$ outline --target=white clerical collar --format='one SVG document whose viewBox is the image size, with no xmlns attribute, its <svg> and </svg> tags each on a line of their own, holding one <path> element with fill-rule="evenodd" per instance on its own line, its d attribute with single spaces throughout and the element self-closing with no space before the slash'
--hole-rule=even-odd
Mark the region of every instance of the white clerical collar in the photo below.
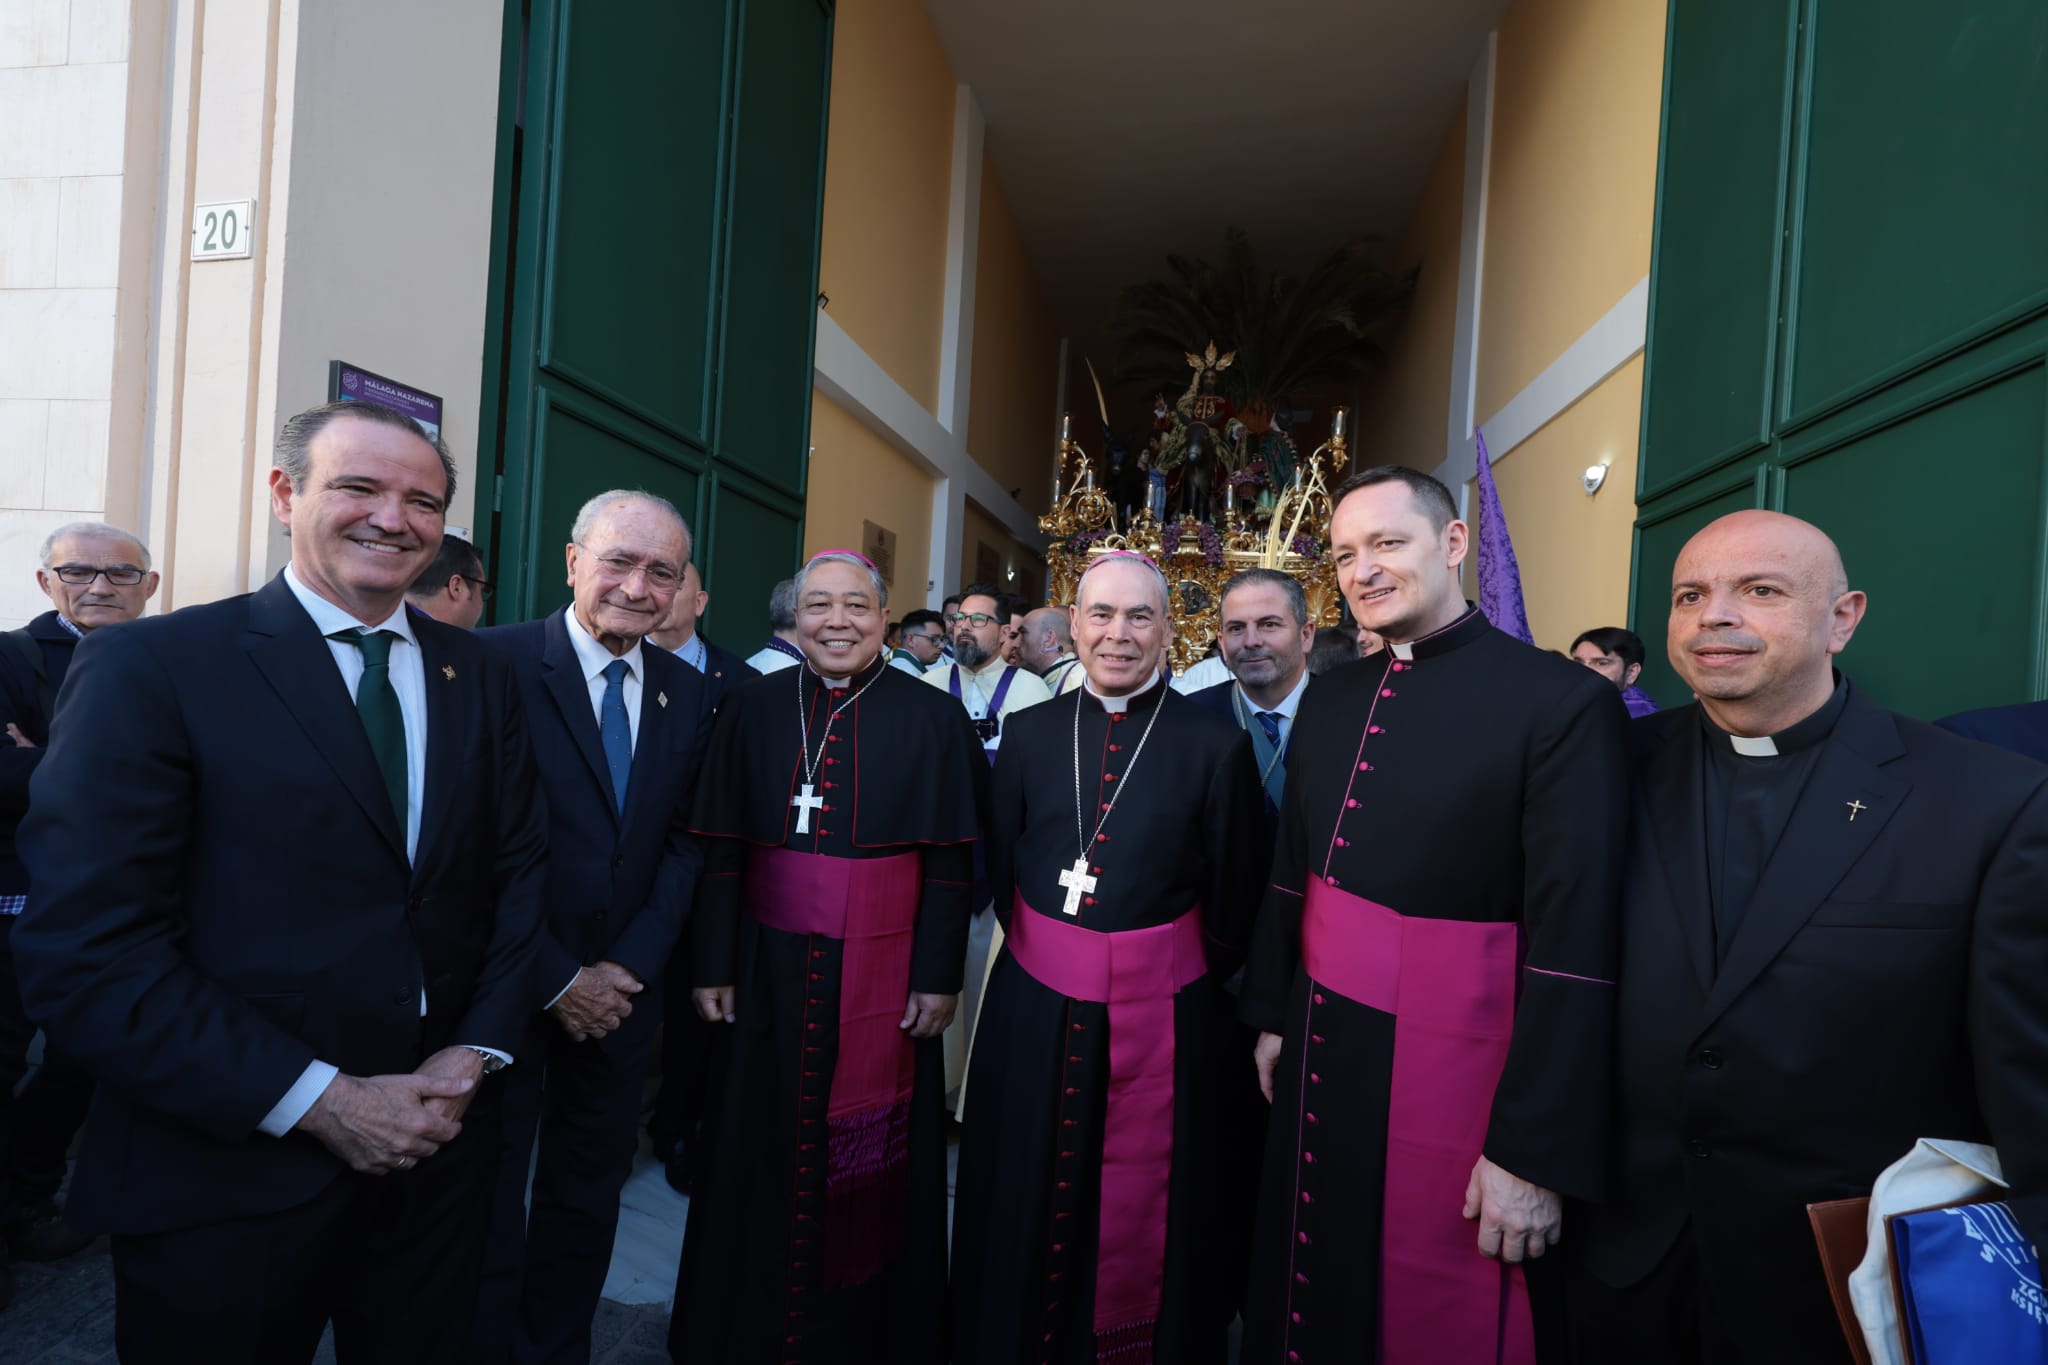
<svg viewBox="0 0 2048 1365">
<path fill-rule="evenodd" d="M 1261 708 L 1244 689 L 1241 682 L 1236 685 L 1246 706 L 1255 713 L 1262 710 L 1277 714 L 1290 721 L 1294 718 L 1302 697 L 1308 684 L 1310 676 L 1305 668 L 1295 686 L 1279 703 L 1269 708 Z"/>
<path fill-rule="evenodd" d="M 578 619 L 573 606 L 564 611 L 569 637 L 587 683 L 602 676 L 606 667 L 616 658 L 625 660 L 630 674 L 636 678 L 644 678 L 641 641 L 635 640 L 631 648 L 623 654 L 615 656 L 592 636 Z"/>
<path fill-rule="evenodd" d="M 1779 751 L 1774 738 L 1770 736 L 1756 737 L 1747 737 L 1730 734 L 1727 737 L 1734 752 L 1745 757 L 1767 757 L 1776 756 Z"/>
<path fill-rule="evenodd" d="M 1155 677 L 1151 682 L 1132 693 L 1117 697 L 1105 697 L 1095 689 L 1091 679 L 1083 684 L 1085 690 L 1096 699 L 1106 714 L 1125 714 L 1133 700 L 1146 694 L 1159 684 L 1159 679 Z"/>
<path fill-rule="evenodd" d="M 1414 660 L 1414 647 L 1412 643 L 1401 643 L 1387 642 L 1387 647 L 1396 659 L 1404 662 Z"/>
<path fill-rule="evenodd" d="M 292 565 L 287 562 L 283 574 L 287 587 L 312 619 L 316 627 L 324 637 L 351 630 L 361 633 L 382 630 L 393 631 L 417 647 L 417 641 L 403 600 L 385 621 L 374 623 L 361 621 L 343 608 L 333 603 L 310 588 L 296 574 Z"/>
</svg>

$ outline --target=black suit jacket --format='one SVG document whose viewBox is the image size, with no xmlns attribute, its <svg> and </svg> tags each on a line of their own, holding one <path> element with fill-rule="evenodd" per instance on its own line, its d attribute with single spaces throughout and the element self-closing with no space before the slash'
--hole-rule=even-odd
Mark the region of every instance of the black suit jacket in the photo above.
<svg viewBox="0 0 2048 1365">
<path fill-rule="evenodd" d="M 706 649 L 706 668 L 705 672 L 707 704 L 714 712 L 729 690 L 760 674 L 740 656 L 718 645 L 700 634 Z"/>
<path fill-rule="evenodd" d="M 44 712 L 44 683 L 52 695 L 63 685 L 78 639 L 60 623 L 54 609 L 35 617 L 24 629 L 34 644 L 37 657 L 34 669 L 12 641 L 0 639 L 0 895 L 20 894 L 28 889 L 27 874 L 15 847 L 16 827 L 28 808 L 29 784 L 48 744 L 50 717 Z M 5 725 L 14 723 L 36 747 L 19 748 L 6 736 Z"/>
<path fill-rule="evenodd" d="M 1566 1231 L 1600 1280 L 1626 1287 L 1652 1271 L 1690 1219 L 1709 1292 L 1750 1362 L 1846 1359 L 1806 1219 L 1807 1203 L 1867 1194 L 1876 1176 L 1923 1136 L 1998 1141 L 2022 1227 L 2048 1246 L 2048 939 L 2041 908 L 2048 883 L 2048 769 L 1885 711 L 1853 688 L 1717 972 L 1702 829 L 1702 746 L 1696 705 L 1632 722 L 1635 773 L 1619 992 L 1619 1163 L 1609 1203 L 1568 1216 Z"/>
<path fill-rule="evenodd" d="M 85 1226 L 138 1234 L 284 1210 L 312 1198 L 345 1167 L 303 1132 L 271 1138 L 257 1126 L 316 1058 L 355 1075 L 407 1072 L 440 1047 L 466 1043 L 517 1054 L 533 1005 L 532 967 L 546 829 L 525 715 L 511 670 L 469 633 L 414 616 L 425 665 L 428 733 L 424 803 L 415 864 L 330 647 L 280 577 L 255 593 L 95 632 L 78 648 L 19 837 L 34 891 L 12 939 L 25 1003 L 58 1048 L 101 1079 L 70 1206 Z"/>
<path fill-rule="evenodd" d="M 1228 720 L 1235 726 L 1241 726 L 1232 699 L 1238 684 L 1233 679 L 1185 694 L 1191 700 Z M 1265 817 L 1266 850 L 1269 857 L 1273 846 L 1277 841 L 1279 825 L 1279 809 L 1269 796 L 1262 801 Z M 1294 727 L 1290 722 L 1281 749 L 1280 763 L 1284 766 L 1294 737 Z"/>
<path fill-rule="evenodd" d="M 1961 712 L 1937 721 L 1937 725 L 1963 737 L 1999 747 L 2038 761 L 2048 762 L 2048 700 Z"/>
<path fill-rule="evenodd" d="M 501 653 L 516 671 L 532 730 L 536 762 L 548 796 L 549 830 L 544 900 L 546 914 L 536 953 L 536 1008 L 560 993 L 582 965 L 613 960 L 656 989 L 694 896 L 702 849 L 687 833 L 687 818 L 710 726 L 705 680 L 693 668 L 662 649 L 644 646 L 639 725 L 623 818 L 617 811 L 587 683 L 569 635 L 565 607 L 545 619 L 478 631 L 478 638 Z M 637 1008 L 615 1038 L 638 1037 L 659 1019 L 655 1008 Z"/>
</svg>

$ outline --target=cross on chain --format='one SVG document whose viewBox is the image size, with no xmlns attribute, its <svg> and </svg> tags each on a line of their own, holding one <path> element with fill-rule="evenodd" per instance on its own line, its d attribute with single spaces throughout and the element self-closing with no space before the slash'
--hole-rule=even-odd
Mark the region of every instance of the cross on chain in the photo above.
<svg viewBox="0 0 2048 1365">
<path fill-rule="evenodd" d="M 807 783 L 802 786 L 800 795 L 791 798 L 790 805 L 798 810 L 796 829 L 797 833 L 808 833 L 811 810 L 823 807 L 824 802 L 822 797 L 814 794 L 814 784 Z"/>
<path fill-rule="evenodd" d="M 1850 811 L 1849 821 L 1853 823 L 1857 815 L 1868 808 L 1858 798 L 1847 804 Z"/>
<path fill-rule="evenodd" d="M 1088 874 L 1088 858 L 1084 855 L 1076 859 L 1072 867 L 1059 873 L 1057 881 L 1067 889 L 1062 911 L 1069 916 L 1078 916 L 1082 896 L 1096 889 L 1097 879 Z"/>
</svg>

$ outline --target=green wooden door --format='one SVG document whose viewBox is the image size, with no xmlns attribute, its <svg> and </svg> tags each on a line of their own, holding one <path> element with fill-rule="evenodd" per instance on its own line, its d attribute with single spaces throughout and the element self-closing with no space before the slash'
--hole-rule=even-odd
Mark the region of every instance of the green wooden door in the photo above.
<svg viewBox="0 0 2048 1365">
<path fill-rule="evenodd" d="M 1744 506 L 1773 507 L 1816 522 L 1841 543 L 1853 585 L 1870 592 L 1870 611 L 1842 666 L 1886 705 L 1921 716 L 2048 695 L 2043 579 L 2048 543 L 2048 157 L 2047 7 L 2038 0 L 1742 0 L 1671 0 L 1640 466 L 1632 616 L 1652 655 L 1644 683 L 1661 699 L 1686 696 L 1663 657 L 1670 567 L 1680 544 L 1709 519 Z"/>
<path fill-rule="evenodd" d="M 760 643 L 770 586 L 795 568 L 801 545 L 832 14 L 828 0 L 531 0 L 508 6 L 494 277 L 507 285 L 489 323 L 485 410 L 498 413 L 500 487 L 491 551 L 494 574 L 506 587 L 497 619 L 530 618 L 567 600 L 562 548 L 580 503 L 609 487 L 644 487 L 674 500 L 696 532 L 696 558 L 715 599 L 706 630 L 745 653 Z"/>
</svg>

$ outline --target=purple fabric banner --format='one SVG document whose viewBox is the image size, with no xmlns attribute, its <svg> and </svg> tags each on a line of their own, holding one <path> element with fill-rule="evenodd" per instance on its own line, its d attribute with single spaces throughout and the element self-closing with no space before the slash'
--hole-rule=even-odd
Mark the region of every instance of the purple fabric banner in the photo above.
<svg viewBox="0 0 2048 1365">
<path fill-rule="evenodd" d="M 1480 609 L 1493 626 L 1527 643 L 1534 643 L 1526 615 L 1518 564 L 1492 473 L 1483 433 L 1475 432 L 1477 443 L 1476 477 L 1479 500 L 1477 570 Z"/>
</svg>

